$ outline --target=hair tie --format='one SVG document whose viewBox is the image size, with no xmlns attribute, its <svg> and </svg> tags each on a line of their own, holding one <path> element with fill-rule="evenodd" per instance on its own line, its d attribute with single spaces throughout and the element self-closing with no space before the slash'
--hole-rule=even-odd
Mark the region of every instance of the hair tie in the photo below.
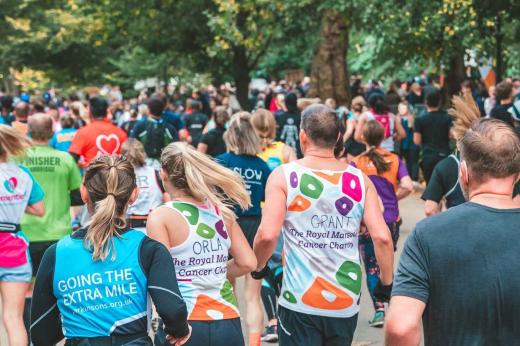
<svg viewBox="0 0 520 346">
<path fill-rule="evenodd" d="M 112 197 L 116 198 L 116 195 L 114 193 L 110 192 L 111 193 L 107 193 L 107 197 L 110 196 L 114 196 Z"/>
</svg>

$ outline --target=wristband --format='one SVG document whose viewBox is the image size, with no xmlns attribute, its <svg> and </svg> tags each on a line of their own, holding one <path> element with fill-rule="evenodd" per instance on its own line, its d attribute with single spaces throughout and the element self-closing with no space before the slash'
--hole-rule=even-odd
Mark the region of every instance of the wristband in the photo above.
<svg viewBox="0 0 520 346">
<path fill-rule="evenodd" d="M 251 272 L 251 276 L 256 280 L 260 280 L 268 276 L 269 272 L 269 268 L 266 263 L 263 269 L 259 271 L 255 271 Z"/>
</svg>

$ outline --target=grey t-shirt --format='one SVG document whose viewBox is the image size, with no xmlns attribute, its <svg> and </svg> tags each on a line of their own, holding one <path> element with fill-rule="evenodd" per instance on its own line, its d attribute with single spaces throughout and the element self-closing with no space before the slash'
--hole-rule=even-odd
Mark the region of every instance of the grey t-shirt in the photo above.
<svg viewBox="0 0 520 346">
<path fill-rule="evenodd" d="M 415 230 L 407 239 L 400 261 L 391 296 L 405 296 L 417 299 L 427 304 L 423 315 L 424 337 L 426 345 L 507 345 L 520 344 L 520 209 L 496 209 L 469 202 L 467 202 L 418 223 Z"/>
</svg>

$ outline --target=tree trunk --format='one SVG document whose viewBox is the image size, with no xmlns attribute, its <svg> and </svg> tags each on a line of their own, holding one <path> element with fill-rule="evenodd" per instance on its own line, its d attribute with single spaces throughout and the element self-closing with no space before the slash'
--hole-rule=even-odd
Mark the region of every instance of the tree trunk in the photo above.
<svg viewBox="0 0 520 346">
<path fill-rule="evenodd" d="M 464 53 L 465 52 L 461 51 L 456 53 L 450 60 L 446 78 L 446 87 L 447 95 L 450 97 L 457 94 L 461 91 L 461 83 L 465 80 L 466 76 L 465 68 L 464 63 Z"/>
<path fill-rule="evenodd" d="M 249 99 L 249 85 L 251 80 L 250 75 L 249 62 L 244 47 L 235 47 L 233 57 L 233 74 L 236 86 L 236 93 L 237 99 L 240 104 L 241 108 L 248 111 L 250 110 Z"/>
<path fill-rule="evenodd" d="M 337 105 L 343 105 L 348 106 L 350 99 L 350 92 L 347 68 L 347 54 L 349 31 L 347 16 L 343 13 L 333 10 L 323 10 L 322 15 L 320 34 L 320 38 L 316 47 L 311 70 L 311 85 L 307 96 L 321 98 L 323 101 L 328 98 L 332 98 L 336 100 Z"/>
</svg>

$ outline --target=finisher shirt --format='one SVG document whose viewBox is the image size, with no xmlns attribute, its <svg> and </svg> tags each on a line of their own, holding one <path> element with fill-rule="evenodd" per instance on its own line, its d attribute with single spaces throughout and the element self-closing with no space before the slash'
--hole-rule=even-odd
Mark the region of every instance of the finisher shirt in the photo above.
<svg viewBox="0 0 520 346">
<path fill-rule="evenodd" d="M 122 144 L 126 141 L 128 137 L 126 133 L 121 129 L 112 124 L 107 120 L 94 120 L 88 125 L 78 130 L 69 150 L 70 153 L 83 157 L 85 165 L 88 165 L 97 155 L 116 155 L 120 154 Z"/>
<path fill-rule="evenodd" d="M 470 202 L 468 202 L 419 222 L 406 241 L 401 256 L 391 296 L 404 296 L 419 300 L 427 304 L 423 316 L 424 338 L 425 345 L 516 345 L 520 339 L 520 321 L 517 316 L 520 309 L 520 276 L 520 262 L 517 257 L 520 252 L 519 230 L 520 220 L 520 209 L 497 209 Z"/>
<path fill-rule="evenodd" d="M 65 152 L 54 149 L 46 145 L 37 145 L 28 150 L 22 162 L 29 169 L 36 179 L 41 185 L 45 194 L 44 202 L 45 204 L 45 214 L 42 218 L 26 214 L 21 221 L 22 228 L 31 242 L 58 240 L 71 233 L 70 204 L 70 191 L 79 189 L 81 182 L 81 176 L 78 168 L 72 156 Z"/>
<path fill-rule="evenodd" d="M 216 157 L 217 162 L 239 174 L 245 181 L 247 191 L 248 191 L 251 197 L 251 202 L 252 206 L 247 210 L 236 210 L 237 216 L 261 216 L 261 204 L 265 198 L 265 188 L 269 174 L 271 172 L 267 164 L 260 158 L 256 156 L 241 155 L 237 155 L 233 153 L 227 153 Z"/>
<path fill-rule="evenodd" d="M 287 212 L 283 227 L 284 247 L 284 276 L 279 304 L 285 308 L 298 312 L 318 316 L 343 318 L 355 316 L 359 310 L 359 301 L 362 279 L 358 246 L 359 230 L 364 211 L 365 189 L 363 176 L 360 170 L 351 166 L 342 171 L 315 170 L 299 165 L 296 161 L 282 166 L 286 178 L 287 194 Z"/>
<path fill-rule="evenodd" d="M 27 206 L 42 201 L 44 197 L 44 192 L 29 171 L 26 168 L 10 162 L 8 163 L 0 163 L 0 223 L 4 222 L 18 225 Z M 0 232 L 0 267 L 15 267 L 23 265 L 28 262 L 28 242 L 22 232 L 10 233 L 4 232 Z"/>
</svg>

